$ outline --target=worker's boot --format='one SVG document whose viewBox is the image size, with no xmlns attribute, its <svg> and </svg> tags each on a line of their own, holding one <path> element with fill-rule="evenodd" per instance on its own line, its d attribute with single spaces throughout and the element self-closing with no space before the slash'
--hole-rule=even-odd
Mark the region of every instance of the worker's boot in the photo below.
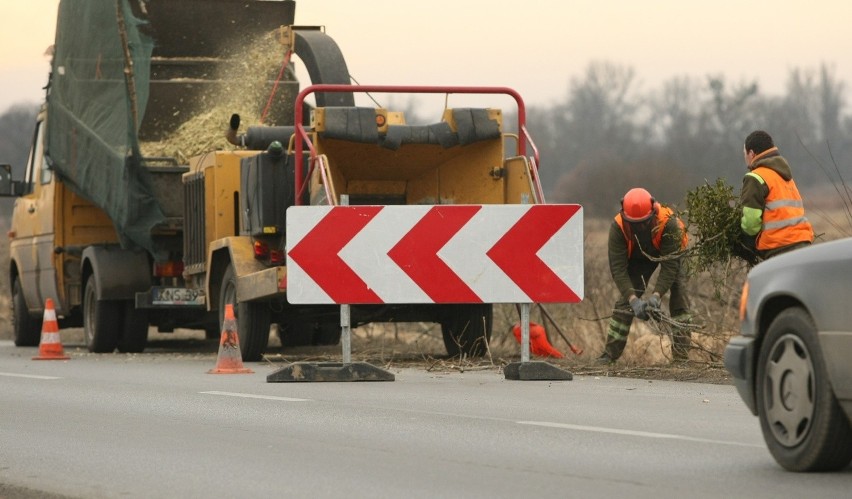
<svg viewBox="0 0 852 499">
<path fill-rule="evenodd" d="M 603 353 L 596 361 L 597 364 L 607 364 L 615 362 L 622 354 L 626 345 L 628 332 L 629 334 L 630 323 L 625 324 L 614 317 L 610 319 L 607 334 L 607 339 L 605 349 Z"/>
</svg>

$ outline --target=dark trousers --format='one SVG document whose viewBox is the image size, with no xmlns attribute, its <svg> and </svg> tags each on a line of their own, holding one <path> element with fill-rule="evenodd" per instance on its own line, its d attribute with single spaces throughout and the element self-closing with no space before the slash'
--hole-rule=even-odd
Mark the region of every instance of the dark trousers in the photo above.
<svg viewBox="0 0 852 499">
<path fill-rule="evenodd" d="M 634 319 L 634 315 L 631 306 L 624 297 L 619 297 L 614 306 L 609 324 L 605 351 L 613 361 L 620 357 L 626 345 L 630 327 Z M 686 289 L 686 270 L 685 266 L 681 260 L 677 276 L 670 290 L 669 308 L 671 318 L 677 323 L 689 323 L 691 319 L 689 311 L 689 301 Z M 636 291 L 637 296 L 642 296 L 653 273 L 658 268 L 658 263 L 645 260 L 631 261 L 628 267 L 628 273 L 633 287 Z M 683 328 L 675 327 L 673 331 L 673 356 L 675 360 L 686 360 L 690 344 L 690 334 Z"/>
</svg>

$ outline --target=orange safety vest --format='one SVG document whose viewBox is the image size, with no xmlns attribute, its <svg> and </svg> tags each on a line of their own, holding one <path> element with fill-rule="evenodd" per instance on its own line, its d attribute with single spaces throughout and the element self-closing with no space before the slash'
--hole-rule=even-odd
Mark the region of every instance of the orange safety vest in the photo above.
<svg viewBox="0 0 852 499">
<path fill-rule="evenodd" d="M 802 199 L 795 183 L 792 179 L 785 181 L 777 172 L 767 167 L 759 166 L 751 170 L 761 177 L 769 188 L 762 217 L 762 227 L 756 242 L 756 249 L 761 250 L 769 250 L 801 242 L 813 242 L 814 238 L 813 228 L 805 216 Z"/>
<path fill-rule="evenodd" d="M 661 247 L 662 238 L 665 227 L 669 220 L 674 214 L 671 208 L 663 206 L 655 202 L 656 212 L 656 224 L 652 231 L 652 245 L 659 251 Z M 634 243 L 634 239 L 625 228 L 620 212 L 615 217 L 615 222 L 619 225 L 627 243 L 627 249 L 628 259 L 632 254 Z M 680 218 L 677 218 L 678 224 L 681 230 L 682 236 L 680 250 L 685 250 L 688 244 L 688 235 L 683 222 Z"/>
</svg>

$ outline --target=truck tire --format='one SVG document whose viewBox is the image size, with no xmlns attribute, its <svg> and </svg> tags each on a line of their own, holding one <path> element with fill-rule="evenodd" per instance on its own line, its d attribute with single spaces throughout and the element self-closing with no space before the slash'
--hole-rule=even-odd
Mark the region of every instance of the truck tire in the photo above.
<svg viewBox="0 0 852 499">
<path fill-rule="evenodd" d="M 459 356 L 477 357 L 484 355 L 487 351 L 492 331 L 493 313 L 493 304 L 473 304 L 471 305 L 449 305 L 444 308 L 440 322 L 444 341 L 448 355 L 452 357 Z"/>
<path fill-rule="evenodd" d="M 118 351 L 124 353 L 139 353 L 143 352 L 147 345 L 148 334 L 149 330 L 149 322 L 148 313 L 144 310 L 136 309 L 134 301 L 124 301 L 123 327 L 121 337 L 118 342 Z"/>
<path fill-rule="evenodd" d="M 83 320 L 84 338 L 88 351 L 95 353 L 111 353 L 116 349 L 123 326 L 123 301 L 97 299 L 98 293 L 96 278 L 93 273 L 87 279 L 84 291 L 83 306 Z"/>
<path fill-rule="evenodd" d="M 816 329 L 809 314 L 803 308 L 793 307 L 780 312 L 770 325 L 759 353 L 756 380 L 756 392 L 759 418 L 763 435 L 771 454 L 782 467 L 790 471 L 831 471 L 843 469 L 852 461 L 852 429 L 832 390 L 826 365 L 817 338 Z"/>
<path fill-rule="evenodd" d="M 292 347 L 316 345 L 326 346 L 339 344 L 341 335 L 341 328 L 339 324 L 335 323 L 318 323 L 296 321 L 287 323 L 281 323 L 278 328 L 280 341 L 283 347 Z"/>
<path fill-rule="evenodd" d="M 282 347 L 289 348 L 303 346 L 308 346 L 313 344 L 315 331 L 313 323 L 298 321 L 278 324 L 278 334 Z"/>
<path fill-rule="evenodd" d="M 234 305 L 234 312 L 237 324 L 240 348 L 243 361 L 260 361 L 268 344 L 271 322 L 271 316 L 269 308 L 265 303 L 253 302 L 243 302 L 237 303 L 236 292 L 236 276 L 232 263 L 226 270 L 223 277 L 220 294 L 219 307 L 220 324 L 223 324 L 225 305 L 229 303 Z"/>
<path fill-rule="evenodd" d="M 205 339 L 210 340 L 215 340 L 219 341 L 221 338 L 221 333 L 220 324 L 218 323 L 214 325 L 208 325 L 204 327 Z"/>
<path fill-rule="evenodd" d="M 326 322 L 327 323 L 320 323 L 315 334 L 314 339 L 315 345 L 322 345 L 326 346 L 331 345 L 336 345 L 340 343 L 342 330 L 340 324 L 334 322 L 330 323 Z"/>
<path fill-rule="evenodd" d="M 15 279 L 13 286 L 13 309 L 14 331 L 14 341 L 15 345 L 20 347 L 27 346 L 39 346 L 40 340 L 42 321 L 30 315 L 23 293 L 22 287 L 19 279 Z"/>
</svg>

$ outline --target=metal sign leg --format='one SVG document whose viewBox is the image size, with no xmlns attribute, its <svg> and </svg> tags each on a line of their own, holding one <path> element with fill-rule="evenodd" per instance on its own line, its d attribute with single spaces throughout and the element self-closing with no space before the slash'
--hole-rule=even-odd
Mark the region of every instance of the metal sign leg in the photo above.
<svg viewBox="0 0 852 499">
<path fill-rule="evenodd" d="M 515 362 L 507 364 L 504 369 L 504 374 L 506 379 L 517 380 L 573 380 L 573 374 L 546 362 L 538 361 L 530 361 L 530 303 L 523 303 L 518 306 L 521 325 L 521 362 Z"/>
</svg>

